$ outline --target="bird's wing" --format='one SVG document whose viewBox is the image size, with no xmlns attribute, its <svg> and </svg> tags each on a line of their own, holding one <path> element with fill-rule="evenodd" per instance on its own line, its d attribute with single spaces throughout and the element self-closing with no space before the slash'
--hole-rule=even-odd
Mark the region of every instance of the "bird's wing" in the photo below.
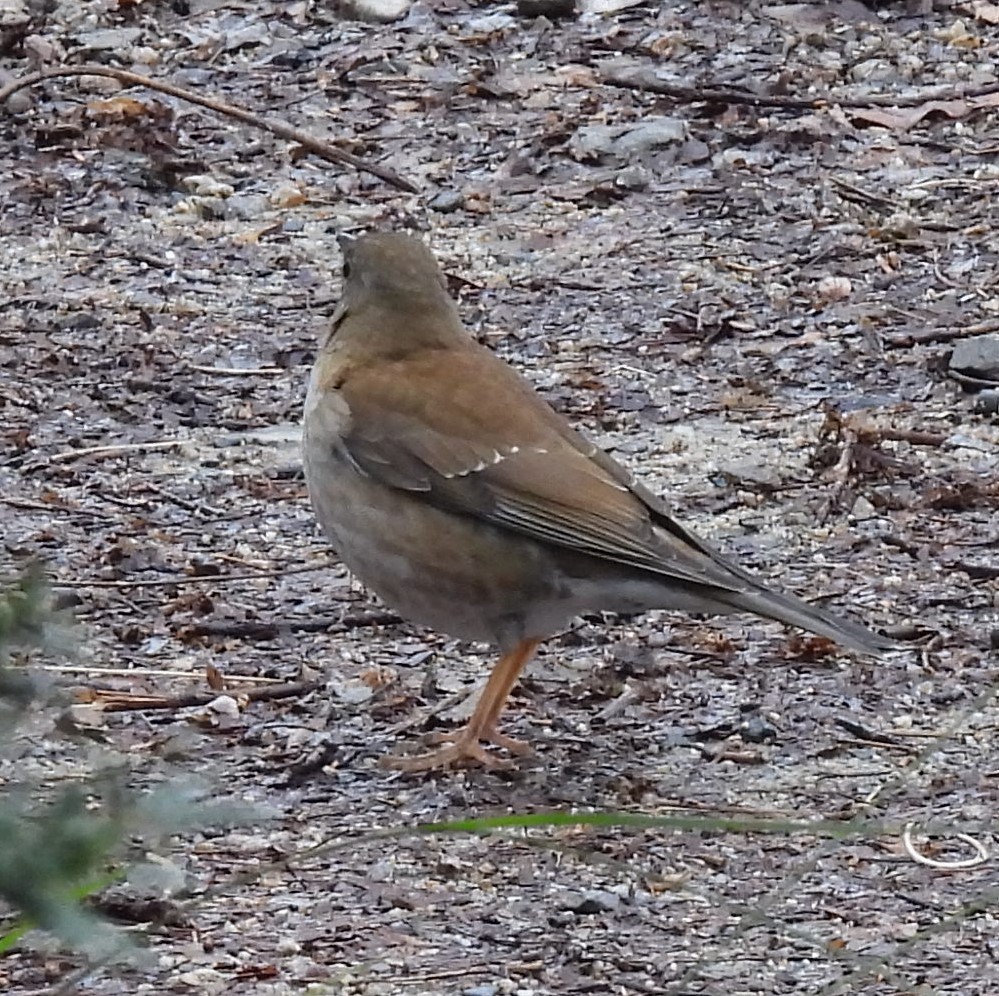
<svg viewBox="0 0 999 996">
<path fill-rule="evenodd" d="M 662 503 L 634 484 L 623 469 L 552 410 L 518 374 L 483 347 L 406 356 L 405 361 L 355 369 L 337 383 L 340 398 L 350 412 L 338 445 L 359 471 L 392 488 L 407 491 L 415 498 L 554 545 L 694 584 L 736 592 L 758 583 L 677 524 Z"/>
</svg>

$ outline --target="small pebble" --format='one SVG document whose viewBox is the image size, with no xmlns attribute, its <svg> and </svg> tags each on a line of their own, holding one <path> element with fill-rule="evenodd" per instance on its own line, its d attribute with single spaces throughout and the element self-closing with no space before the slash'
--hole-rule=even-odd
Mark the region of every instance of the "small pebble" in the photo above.
<svg viewBox="0 0 999 996">
<path fill-rule="evenodd" d="M 645 189 L 649 183 L 649 171 L 639 165 L 633 165 L 625 168 L 618 172 L 614 179 L 614 185 L 627 190 L 637 191 Z"/>
<path fill-rule="evenodd" d="M 855 502 L 851 510 L 851 516 L 856 521 L 860 521 L 870 519 L 876 517 L 877 513 L 875 507 L 867 498 L 860 496 Z"/>
<path fill-rule="evenodd" d="M 581 894 L 577 893 L 571 893 L 564 897 L 561 905 L 576 915 L 590 915 L 598 913 L 615 911 L 620 905 L 620 897 L 611 892 L 603 890 L 590 890 Z"/>
<path fill-rule="evenodd" d="M 517 0 L 517 12 L 523 17 L 545 17 L 554 20 L 573 16 L 576 12 L 576 0 Z"/>
<path fill-rule="evenodd" d="M 958 342 L 955 346 L 950 359 L 950 368 L 969 376 L 985 380 L 999 380 L 999 334 L 992 333 L 973 337 Z"/>
<path fill-rule="evenodd" d="M 429 206 L 431 210 L 441 213 L 450 213 L 463 207 L 464 206 L 465 198 L 461 192 L 453 190 L 442 190 L 430 201 Z"/>
<path fill-rule="evenodd" d="M 237 220 L 251 220 L 259 217 L 269 210 L 270 204 L 265 196 L 258 194 L 240 194 L 228 198 L 225 205 L 225 217 Z"/>
<path fill-rule="evenodd" d="M 999 413 L 999 390 L 993 389 L 987 389 L 979 393 L 975 399 L 973 406 L 973 410 L 980 414 L 994 415 Z"/>
<path fill-rule="evenodd" d="M 409 12 L 410 0 L 345 0 L 339 7 L 347 17 L 372 23 L 390 23 L 402 18 Z"/>
</svg>

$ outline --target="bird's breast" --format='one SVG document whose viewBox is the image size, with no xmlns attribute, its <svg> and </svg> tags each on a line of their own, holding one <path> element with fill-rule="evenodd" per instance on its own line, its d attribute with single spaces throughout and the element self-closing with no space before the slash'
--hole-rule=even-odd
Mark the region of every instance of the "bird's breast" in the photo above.
<svg viewBox="0 0 999 996">
<path fill-rule="evenodd" d="M 318 520 L 346 566 L 387 604 L 410 621 L 459 638 L 510 646 L 528 636 L 544 637 L 562 627 L 570 616 L 562 607 L 561 579 L 544 546 L 471 518 L 432 506 L 421 495 L 388 487 L 359 471 L 346 455 L 330 447 L 317 447 L 315 439 L 306 434 L 305 470 L 311 500 Z"/>
</svg>

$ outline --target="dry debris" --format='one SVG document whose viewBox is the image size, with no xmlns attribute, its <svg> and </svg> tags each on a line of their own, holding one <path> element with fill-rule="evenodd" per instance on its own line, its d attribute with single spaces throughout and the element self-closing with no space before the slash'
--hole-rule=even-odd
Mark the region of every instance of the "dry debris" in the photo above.
<svg viewBox="0 0 999 996">
<path fill-rule="evenodd" d="M 44 560 L 85 627 L 91 671 L 57 677 L 94 700 L 71 708 L 66 727 L 125 757 L 137 785 L 209 771 L 223 790 L 279 814 L 253 831 L 188 839 L 174 858 L 199 898 L 183 910 L 115 897 L 130 919 L 155 920 L 151 961 L 88 981 L 88 993 L 294 993 L 316 986 L 350 996 L 613 994 L 993 994 L 999 985 L 995 943 L 999 594 L 999 424 L 986 401 L 993 368 L 952 367 L 954 342 L 995 332 L 999 320 L 998 11 L 994 3 L 579 2 L 557 19 L 507 4 L 416 0 L 388 24 L 349 19 L 337 4 L 178 0 L 0 3 L 0 85 L 86 61 L 148 75 L 323 138 L 341 153 L 409 180 L 420 194 L 304 154 L 293 132 L 260 132 L 106 77 L 52 78 L 12 95 L 3 112 L 0 344 L 0 518 L 7 561 Z M 854 659 L 755 619 L 587 619 L 549 646 L 518 691 L 514 714 L 540 753 L 513 775 L 469 771 L 427 781 L 386 775 L 375 760 L 398 741 L 448 725 L 487 665 L 480 652 L 404 626 L 343 575 L 317 533 L 300 476 L 296 429 L 314 344 L 337 299 L 339 262 L 334 233 L 382 225 L 423 229 L 448 267 L 469 324 L 692 523 L 767 576 L 806 596 L 835 599 L 916 642 L 883 662 Z M 351 837 L 403 823 L 559 808 L 887 821 L 912 832 L 839 840 L 789 834 L 572 828 L 499 838 L 425 836 L 350 845 Z M 0 960 L 0 989 L 12 996 L 46 989 L 74 962 L 26 950 Z M 66 778 L 59 740 L 38 739 L 18 762 Z M 289 869 L 286 857 L 332 837 L 343 846 Z M 170 707 L 116 712 L 93 707 L 107 698 Z"/>
</svg>

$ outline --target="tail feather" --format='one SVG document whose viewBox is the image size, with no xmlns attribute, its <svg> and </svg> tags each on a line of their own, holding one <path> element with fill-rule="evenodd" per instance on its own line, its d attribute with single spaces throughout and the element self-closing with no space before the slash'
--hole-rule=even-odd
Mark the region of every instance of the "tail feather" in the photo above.
<svg viewBox="0 0 999 996">
<path fill-rule="evenodd" d="M 870 630 L 861 624 L 809 603 L 795 596 L 754 585 L 752 590 L 737 592 L 726 592 L 721 598 L 735 610 L 751 612 L 828 638 L 855 651 L 875 655 L 900 647 L 897 642 Z"/>
<path fill-rule="evenodd" d="M 663 573 L 669 574 L 672 564 L 679 563 L 688 568 L 692 564 L 701 571 L 706 581 L 701 593 L 725 611 L 745 611 L 798 627 L 827 638 L 858 652 L 875 655 L 900 646 L 897 642 L 875 633 L 858 622 L 842 617 L 787 593 L 770 589 L 751 573 L 715 549 L 713 545 L 691 532 L 671 518 L 664 504 L 642 488 L 637 493 L 649 508 L 663 549 Z"/>
</svg>

